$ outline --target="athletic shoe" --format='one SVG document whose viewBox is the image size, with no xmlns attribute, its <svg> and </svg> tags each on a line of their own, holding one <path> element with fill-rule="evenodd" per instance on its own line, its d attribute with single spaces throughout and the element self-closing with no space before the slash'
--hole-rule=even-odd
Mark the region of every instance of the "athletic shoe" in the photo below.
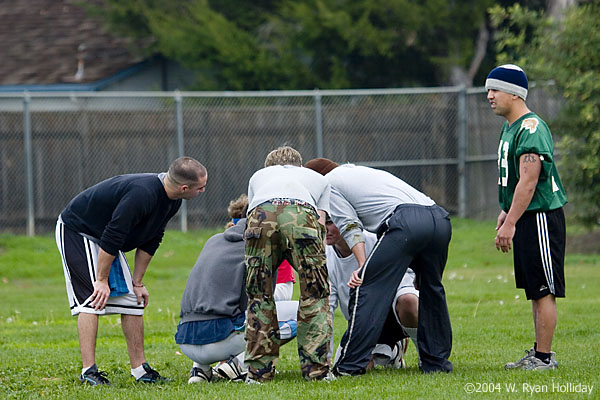
<svg viewBox="0 0 600 400">
<path fill-rule="evenodd" d="M 245 380 L 248 372 L 243 366 L 237 358 L 232 356 L 225 362 L 218 364 L 215 368 L 217 374 L 222 378 L 230 380 L 234 382 L 241 382 Z"/>
<path fill-rule="evenodd" d="M 328 382 L 334 381 L 337 379 L 335 375 L 334 375 L 332 371 L 329 371 L 325 376 L 319 379 L 317 379 L 317 381 Z"/>
<path fill-rule="evenodd" d="M 102 371 L 98 371 L 96 364 L 95 364 L 90 367 L 82 374 L 81 374 L 79 378 L 82 383 L 87 383 L 91 386 L 102 385 L 111 385 L 109 381 L 106 377 L 106 372 Z"/>
<path fill-rule="evenodd" d="M 548 364 L 540 359 L 534 356 L 528 360 L 529 361 L 520 368 L 526 370 L 541 370 L 556 369 L 558 368 L 558 364 L 554 358 L 554 353 L 551 353 L 551 357 Z"/>
<path fill-rule="evenodd" d="M 144 362 L 142 365 L 146 373 L 142 376 L 140 378 L 136 379 L 137 382 L 150 383 L 166 382 L 170 380 L 167 378 L 162 377 L 157 371 L 151 368 L 147 362 Z"/>
<path fill-rule="evenodd" d="M 398 369 L 406 368 L 406 363 L 403 357 L 406 351 L 408 346 L 409 340 L 408 338 L 403 338 L 395 344 L 395 348 L 396 354 L 392 359 L 387 366 L 391 368 Z"/>
<path fill-rule="evenodd" d="M 528 350 L 525 350 L 526 355 L 518 361 L 505 364 L 505 369 L 512 369 L 521 368 L 525 365 L 529 363 L 529 360 L 533 357 L 535 357 L 535 350 L 536 349 L 532 348 Z"/>
<path fill-rule="evenodd" d="M 255 380 L 247 376 L 244 382 L 247 384 L 262 385 L 263 383 L 261 381 Z"/>
<path fill-rule="evenodd" d="M 343 371 L 341 370 L 336 366 L 331 370 L 335 377 L 346 376 L 353 376 L 364 375 L 367 371 L 363 368 L 361 368 L 357 370 L 349 372 L 350 371 Z"/>
<path fill-rule="evenodd" d="M 225 362 L 226 361 L 221 361 L 215 366 L 211 368 L 211 373 L 210 371 L 211 377 L 212 375 L 211 381 L 217 381 L 224 380 L 218 373 L 217 369 L 221 364 Z"/>
<path fill-rule="evenodd" d="M 193 367 L 190 371 L 190 377 L 187 384 L 202 383 L 209 382 L 211 381 L 213 376 L 212 369 L 211 370 L 210 368 L 208 373 L 198 367 Z"/>
</svg>

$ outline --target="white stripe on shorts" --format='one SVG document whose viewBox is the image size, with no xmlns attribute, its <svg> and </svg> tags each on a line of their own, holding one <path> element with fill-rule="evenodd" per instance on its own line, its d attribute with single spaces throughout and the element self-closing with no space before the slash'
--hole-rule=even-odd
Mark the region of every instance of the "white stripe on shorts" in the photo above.
<svg viewBox="0 0 600 400">
<path fill-rule="evenodd" d="M 70 273 L 67 266 L 64 249 L 64 225 L 60 217 L 59 218 L 56 225 L 55 233 L 55 237 L 58 249 L 60 254 L 63 267 L 63 271 L 65 276 L 67 293 L 69 300 L 70 305 L 73 306 L 73 304 L 79 305 L 76 297 L 74 293 L 72 285 L 70 284 L 71 280 Z"/>
<path fill-rule="evenodd" d="M 537 228 L 538 232 L 538 237 L 541 260 L 544 272 L 549 289 L 552 294 L 555 294 L 553 275 L 552 261 L 550 249 L 549 235 L 548 230 L 546 214 L 545 212 L 538 212 L 536 215 Z"/>
</svg>

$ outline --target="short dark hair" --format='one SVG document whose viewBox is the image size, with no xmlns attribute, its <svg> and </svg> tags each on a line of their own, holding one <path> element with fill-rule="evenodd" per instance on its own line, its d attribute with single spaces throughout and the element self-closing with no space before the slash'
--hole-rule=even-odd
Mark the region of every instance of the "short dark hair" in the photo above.
<svg viewBox="0 0 600 400">
<path fill-rule="evenodd" d="M 337 167 L 339 167 L 337 163 L 329 159 L 323 158 L 317 158 L 308 161 L 305 165 L 305 167 L 313 170 L 321 174 L 321 175 L 325 175 Z"/>
<path fill-rule="evenodd" d="M 199 162 L 193 158 L 184 156 L 176 159 L 170 165 L 167 173 L 169 180 L 178 185 L 187 185 L 197 183 L 202 177 L 206 176 L 206 168 Z"/>
</svg>

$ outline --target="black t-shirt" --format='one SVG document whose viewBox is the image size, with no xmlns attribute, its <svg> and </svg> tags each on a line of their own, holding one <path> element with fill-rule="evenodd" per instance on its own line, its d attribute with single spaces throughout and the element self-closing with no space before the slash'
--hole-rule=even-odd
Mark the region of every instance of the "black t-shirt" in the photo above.
<svg viewBox="0 0 600 400">
<path fill-rule="evenodd" d="M 85 190 L 75 197 L 66 207 L 61 214 L 61 218 L 67 227 L 77 232 L 85 234 L 98 239 L 100 247 L 109 254 L 116 255 L 119 250 L 126 252 L 138 248 L 153 255 L 161 242 L 167 222 L 176 214 L 181 204 L 181 200 L 172 200 L 168 198 L 162 182 L 157 174 L 129 174 L 113 177 L 101 182 Z"/>
</svg>

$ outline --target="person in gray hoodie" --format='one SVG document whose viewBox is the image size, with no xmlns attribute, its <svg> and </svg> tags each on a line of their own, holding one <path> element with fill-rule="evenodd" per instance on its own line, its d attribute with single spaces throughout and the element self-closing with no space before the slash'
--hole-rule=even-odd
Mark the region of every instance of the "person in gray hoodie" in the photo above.
<svg viewBox="0 0 600 400">
<path fill-rule="evenodd" d="M 245 340 L 244 335 L 247 298 L 245 287 L 244 243 L 242 235 L 246 224 L 246 219 L 242 218 L 234 225 L 223 232 L 215 235 L 207 240 L 188 278 L 181 302 L 180 322 L 174 339 L 184 354 L 194 362 L 188 383 L 209 382 L 214 377 L 211 364 L 227 359 L 213 370 L 221 377 L 236 380 L 244 380 L 246 372 L 244 361 Z M 281 339 L 290 339 L 295 336 L 297 301 L 286 301 L 277 303 L 280 326 Z"/>
</svg>

